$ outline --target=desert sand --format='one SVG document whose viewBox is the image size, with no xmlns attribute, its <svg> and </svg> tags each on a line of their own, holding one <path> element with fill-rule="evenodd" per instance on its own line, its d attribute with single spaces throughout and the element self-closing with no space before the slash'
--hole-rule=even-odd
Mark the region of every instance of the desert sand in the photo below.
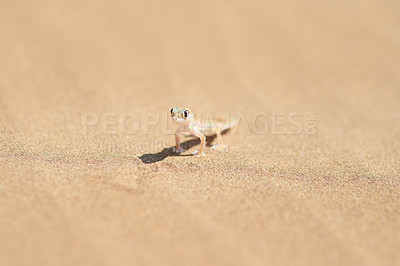
<svg viewBox="0 0 400 266">
<path fill-rule="evenodd" d="M 400 103 L 400 3 L 395 1 L 159 1 L 45 1 L 2 1 L 0 9 L 0 265 L 395 265 L 400 263 Z M 202 159 L 191 155 L 199 141 L 181 136 L 191 147 L 181 157 L 172 153 L 174 125 L 169 122 L 169 110 L 174 106 L 188 107 L 197 114 L 234 115 L 243 118 L 238 126 L 223 136 L 227 147 L 221 152 L 211 149 L 211 140 Z"/>
</svg>

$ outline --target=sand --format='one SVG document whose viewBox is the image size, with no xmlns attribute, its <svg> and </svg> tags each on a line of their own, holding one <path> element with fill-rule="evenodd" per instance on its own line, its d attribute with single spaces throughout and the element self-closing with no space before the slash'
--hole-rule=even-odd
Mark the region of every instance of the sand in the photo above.
<svg viewBox="0 0 400 266">
<path fill-rule="evenodd" d="M 400 123 L 400 3 L 393 1 L 268 1 L 2 1 L 0 14 L 0 265 L 394 265 L 400 263 Z M 242 123 L 222 137 L 227 146 L 221 153 L 207 146 L 205 158 L 190 156 L 199 142 L 183 136 L 191 148 L 180 157 L 172 153 L 174 125 L 170 123 L 168 115 L 172 106 L 188 107 L 198 115 L 236 115 Z"/>
</svg>

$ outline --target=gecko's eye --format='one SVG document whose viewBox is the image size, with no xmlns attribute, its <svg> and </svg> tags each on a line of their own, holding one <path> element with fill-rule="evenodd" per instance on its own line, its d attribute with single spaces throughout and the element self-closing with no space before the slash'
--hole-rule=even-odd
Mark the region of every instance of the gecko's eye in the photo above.
<svg viewBox="0 0 400 266">
<path fill-rule="evenodd" d="M 173 108 L 171 108 L 170 112 L 172 115 L 173 111 Z"/>
<path fill-rule="evenodd" d="M 189 111 L 187 110 L 184 111 L 184 116 L 187 117 L 189 116 Z"/>
</svg>

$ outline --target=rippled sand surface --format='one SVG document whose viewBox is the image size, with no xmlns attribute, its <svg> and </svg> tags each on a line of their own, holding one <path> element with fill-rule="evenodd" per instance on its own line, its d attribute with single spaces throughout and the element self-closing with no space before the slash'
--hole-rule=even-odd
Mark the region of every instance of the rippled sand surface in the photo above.
<svg viewBox="0 0 400 266">
<path fill-rule="evenodd" d="M 395 265 L 400 263 L 400 104 L 400 4 L 395 1 L 295 1 L 44 1 L 2 1 L 0 8 L 0 265 Z M 197 114 L 234 115 L 240 118 L 239 126 L 222 137 L 227 145 L 223 153 L 206 146 L 206 157 L 176 156 L 172 153 L 174 127 L 168 117 L 171 106 L 187 106 Z M 190 155 L 198 142 L 187 136 L 189 150 L 182 155 Z"/>
</svg>

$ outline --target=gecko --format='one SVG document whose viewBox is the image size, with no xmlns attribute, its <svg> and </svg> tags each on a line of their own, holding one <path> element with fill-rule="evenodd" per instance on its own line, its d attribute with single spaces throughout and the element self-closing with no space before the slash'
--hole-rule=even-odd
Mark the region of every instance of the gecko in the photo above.
<svg viewBox="0 0 400 266">
<path fill-rule="evenodd" d="M 170 111 L 173 122 L 177 123 L 178 127 L 175 133 L 175 140 L 176 146 L 172 148 L 175 153 L 181 153 L 185 150 L 181 147 L 180 142 L 179 134 L 185 132 L 193 135 L 199 138 L 201 142 L 199 150 L 194 152 L 193 155 L 200 156 L 205 156 L 204 150 L 206 142 L 206 136 L 215 135 L 216 133 L 218 144 L 213 145 L 213 148 L 218 149 L 223 149 L 223 144 L 221 134 L 221 132 L 233 127 L 237 124 L 237 120 L 234 118 L 229 116 L 228 119 L 201 120 L 196 118 L 191 110 L 187 108 L 173 107 Z"/>
</svg>

